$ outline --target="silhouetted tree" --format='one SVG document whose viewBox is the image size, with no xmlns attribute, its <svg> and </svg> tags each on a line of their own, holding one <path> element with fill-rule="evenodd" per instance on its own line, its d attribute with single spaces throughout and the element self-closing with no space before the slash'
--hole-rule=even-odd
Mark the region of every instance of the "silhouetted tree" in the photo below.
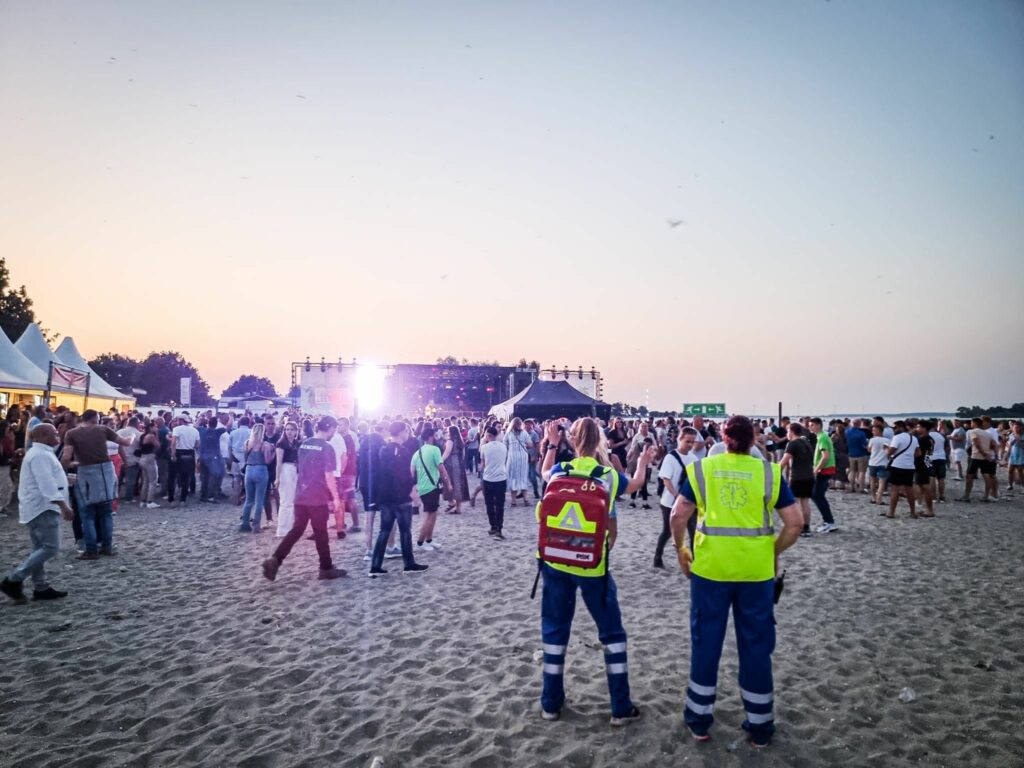
<svg viewBox="0 0 1024 768">
<path fill-rule="evenodd" d="M 249 395 L 253 395 L 276 398 L 278 395 L 272 382 L 267 377 L 260 377 L 250 374 L 246 374 L 241 376 L 224 390 L 221 396 L 225 398 Z"/>
<path fill-rule="evenodd" d="M 28 295 L 24 285 L 12 290 L 10 282 L 10 275 L 4 258 L 0 257 L 0 327 L 11 341 L 17 341 L 29 325 L 36 321 L 32 300 Z M 44 337 L 51 344 L 53 340 L 48 330 L 42 329 Z"/>
<path fill-rule="evenodd" d="M 115 353 L 104 353 L 89 361 L 88 365 L 102 378 L 114 387 L 128 393 L 134 385 L 140 362 L 129 357 Z"/>
<path fill-rule="evenodd" d="M 191 392 L 191 405 L 213 405 L 208 386 L 194 366 L 183 358 L 181 354 L 173 351 L 152 352 L 139 366 L 134 385 L 146 391 L 146 395 L 141 395 L 139 399 L 142 405 L 175 402 L 180 400 L 180 379 L 188 377 L 192 379 Z"/>
</svg>

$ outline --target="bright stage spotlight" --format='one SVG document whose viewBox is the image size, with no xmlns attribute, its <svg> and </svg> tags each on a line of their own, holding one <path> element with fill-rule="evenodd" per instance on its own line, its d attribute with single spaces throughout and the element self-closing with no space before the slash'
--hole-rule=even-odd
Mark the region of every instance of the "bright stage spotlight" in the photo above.
<svg viewBox="0 0 1024 768">
<path fill-rule="evenodd" d="M 356 397 L 360 411 L 374 411 L 381 406 L 383 399 L 383 388 L 386 370 L 372 364 L 359 364 L 356 371 Z"/>
</svg>

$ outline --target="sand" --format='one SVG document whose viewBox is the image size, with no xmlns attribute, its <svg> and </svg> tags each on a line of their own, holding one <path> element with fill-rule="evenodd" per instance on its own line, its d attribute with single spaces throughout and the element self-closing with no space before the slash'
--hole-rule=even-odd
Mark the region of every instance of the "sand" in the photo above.
<svg viewBox="0 0 1024 768">
<path fill-rule="evenodd" d="M 819 766 L 1021 766 L 1024 744 L 1018 722 L 1024 707 L 1024 572 L 1024 497 L 995 504 L 940 504 L 936 520 L 884 520 L 865 499 L 833 494 L 839 533 L 802 540 L 784 558 L 788 588 L 777 611 L 778 643 L 775 657 L 777 734 L 771 749 L 755 753 L 743 738 L 734 641 L 730 632 L 723 657 L 713 741 L 699 746 L 686 737 L 680 719 L 688 668 L 688 589 L 674 562 L 666 573 L 652 569 L 651 558 L 660 523 L 659 512 L 623 509 L 613 563 L 630 643 L 631 686 L 644 719 L 623 729 L 610 728 L 602 657 L 593 624 L 581 604 L 568 654 L 566 685 L 569 698 L 562 722 L 540 721 L 539 600 L 530 601 L 535 523 L 523 507 L 507 511 L 506 543 L 490 540 L 482 503 L 460 516 L 441 516 L 437 536 L 446 549 L 422 558 L 432 568 L 421 576 L 403 576 L 395 559 L 386 579 L 366 579 L 361 534 L 331 545 L 350 578 L 318 583 L 313 543 L 302 539 L 273 584 L 262 579 L 258 565 L 273 547 L 274 535 L 245 536 L 232 532 L 239 510 L 232 506 L 147 510 L 127 507 L 115 518 L 119 557 L 92 562 L 74 561 L 69 525 L 63 535 L 70 548 L 50 568 L 55 586 L 72 591 L 67 600 L 21 606 L 0 602 L 0 717 L 0 764 L 8 768 L 90 766 L 367 766 L 379 755 L 385 766 Z M 17 562 L 26 552 L 27 535 L 14 516 L 0 519 L 0 565 Z M 899 701 L 903 687 L 914 688 L 915 701 Z"/>
</svg>

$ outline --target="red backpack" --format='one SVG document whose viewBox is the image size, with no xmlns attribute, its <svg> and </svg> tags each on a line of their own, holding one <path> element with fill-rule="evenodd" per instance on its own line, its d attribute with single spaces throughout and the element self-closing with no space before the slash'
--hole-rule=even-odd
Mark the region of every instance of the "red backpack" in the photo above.
<svg viewBox="0 0 1024 768">
<path fill-rule="evenodd" d="M 539 567 L 542 562 L 589 570 L 601 567 L 607 560 L 607 534 L 610 517 L 610 494 L 601 479 L 611 469 L 595 463 L 594 468 L 578 470 L 568 463 L 561 466 L 569 469 L 569 474 L 561 474 L 551 479 L 537 508 L 539 531 L 537 554 Z"/>
</svg>

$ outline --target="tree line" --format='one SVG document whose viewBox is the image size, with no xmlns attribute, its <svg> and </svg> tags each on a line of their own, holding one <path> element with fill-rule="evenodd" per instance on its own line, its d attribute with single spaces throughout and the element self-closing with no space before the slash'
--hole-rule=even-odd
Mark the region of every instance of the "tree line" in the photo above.
<svg viewBox="0 0 1024 768">
<path fill-rule="evenodd" d="M 957 417 L 963 419 L 984 416 L 988 416 L 996 418 L 1024 418 L 1024 403 L 1015 403 L 1010 406 L 992 406 L 984 408 L 977 405 L 969 406 L 961 406 L 956 409 Z"/>
</svg>

